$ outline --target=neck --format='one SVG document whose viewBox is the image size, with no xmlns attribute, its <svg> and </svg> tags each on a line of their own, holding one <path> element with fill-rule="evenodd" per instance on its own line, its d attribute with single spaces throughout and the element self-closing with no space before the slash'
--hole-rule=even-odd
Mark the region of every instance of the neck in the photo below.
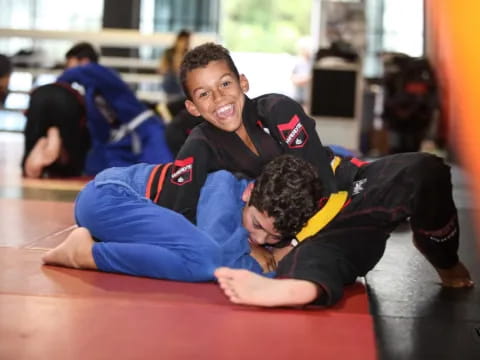
<svg viewBox="0 0 480 360">
<path fill-rule="evenodd" d="M 236 133 L 240 138 L 245 145 L 254 153 L 258 156 L 259 154 L 248 133 L 247 132 L 245 127 L 243 123 L 242 125 L 236 132 Z"/>
</svg>

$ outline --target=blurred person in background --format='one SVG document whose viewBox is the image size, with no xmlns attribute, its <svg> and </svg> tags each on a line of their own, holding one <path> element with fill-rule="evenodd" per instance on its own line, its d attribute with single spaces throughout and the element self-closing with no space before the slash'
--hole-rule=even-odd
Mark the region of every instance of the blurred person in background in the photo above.
<svg viewBox="0 0 480 360">
<path fill-rule="evenodd" d="M 9 82 L 12 71 L 12 65 L 10 59 L 6 56 L 2 54 L 0 54 L 0 108 L 4 107 L 3 106 L 8 93 Z"/>
<path fill-rule="evenodd" d="M 180 81 L 179 76 L 180 65 L 186 52 L 189 50 L 191 34 L 188 30 L 181 30 L 177 35 L 174 43 L 172 47 L 166 49 L 161 58 L 158 71 L 162 76 L 162 89 L 166 95 L 167 103 L 170 103 L 179 101 L 183 102 L 185 98 Z"/>
<path fill-rule="evenodd" d="M 293 98 L 306 109 L 307 104 L 309 100 L 309 94 L 313 63 L 311 39 L 307 37 L 299 39 L 297 45 L 298 53 L 295 65 L 292 72 L 291 79 L 294 86 L 294 94 Z"/>
<path fill-rule="evenodd" d="M 163 163 L 172 160 L 172 155 L 165 141 L 164 124 L 162 119 L 136 98 L 135 94 L 116 72 L 98 63 L 99 55 L 92 45 L 84 41 L 73 46 L 66 54 L 66 71 L 56 80 L 61 83 L 77 83 L 84 87 L 87 123 L 91 138 L 91 147 L 85 170 L 88 175 L 93 175 L 106 168 L 114 166 L 126 166 L 140 162 L 151 163 Z"/>
</svg>

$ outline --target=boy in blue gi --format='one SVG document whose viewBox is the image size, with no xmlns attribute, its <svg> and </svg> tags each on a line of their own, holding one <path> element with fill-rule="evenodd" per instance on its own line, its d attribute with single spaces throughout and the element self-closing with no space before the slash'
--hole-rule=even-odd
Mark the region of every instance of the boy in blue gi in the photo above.
<svg viewBox="0 0 480 360">
<path fill-rule="evenodd" d="M 165 141 L 164 126 L 162 120 L 137 99 L 126 83 L 112 70 L 98 64 L 98 54 L 90 43 L 79 43 L 72 47 L 66 54 L 67 68 L 56 81 L 60 83 L 78 83 L 84 88 L 85 92 L 86 119 L 91 141 L 91 146 L 86 159 L 84 171 L 85 175 L 94 175 L 106 168 L 114 166 L 126 166 L 142 162 L 151 163 L 164 163 L 172 160 L 172 155 Z M 48 135 L 47 139 L 55 145 L 62 141 L 61 130 Z M 42 169 L 32 172 L 26 176 L 38 177 L 42 175 Z M 48 153 L 44 153 L 48 159 L 53 157 Z M 36 154 L 38 158 L 44 154 Z"/>
<path fill-rule="evenodd" d="M 192 115 L 201 116 L 206 122 L 195 127 L 179 153 L 166 188 L 176 188 L 176 192 L 165 192 L 167 203 L 194 222 L 197 194 L 209 172 L 224 169 L 254 177 L 260 172 L 264 164 L 280 154 L 288 153 L 302 158 L 313 164 L 319 174 L 323 192 L 319 199 L 320 209 L 296 239 L 300 242 L 278 265 L 276 277 L 290 279 L 268 279 L 256 277 L 244 270 L 219 269 L 216 275 L 229 298 L 234 302 L 267 306 L 316 304 L 332 305 L 342 297 L 344 285 L 351 283 L 374 267 L 383 254 L 388 237 L 398 224 L 410 220 L 415 245 L 438 272 L 444 286 L 455 287 L 468 287 L 473 285 L 468 271 L 458 258 L 459 229 L 456 208 L 453 201 L 449 167 L 439 158 L 423 153 L 402 154 L 383 158 L 371 163 L 365 163 L 355 158 L 336 156 L 327 148 L 323 147 L 315 130 L 315 121 L 306 115 L 300 105 L 283 95 L 269 94 L 252 99 L 244 95 L 248 88 L 248 81 L 244 75 L 240 75 L 227 50 L 217 44 L 204 44 L 187 53 L 182 64 L 181 78 L 187 98 L 186 107 Z"/>
<path fill-rule="evenodd" d="M 256 273 L 274 269 L 273 259 L 261 250 L 260 246 L 276 244 L 286 237 L 290 238 L 303 227 L 307 220 L 318 209 L 316 200 L 321 192 L 320 183 L 315 169 L 305 161 L 292 156 L 282 156 L 270 162 L 255 182 L 239 179 L 229 172 L 221 171 L 210 174 L 201 192 L 196 227 L 183 216 L 150 201 L 148 186 L 152 179 L 151 174 L 160 169 L 166 170 L 156 189 L 161 189 L 163 183 L 169 180 L 164 175 L 171 164 L 157 165 L 140 164 L 124 168 L 111 168 L 100 173 L 80 192 L 75 205 L 75 218 L 79 225 L 60 246 L 48 252 L 42 260 L 48 264 L 80 268 L 183 281 L 206 281 L 214 279 L 213 272 L 219 266 L 248 269 Z"/>
<path fill-rule="evenodd" d="M 125 166 L 140 162 L 153 163 L 164 163 L 172 160 L 172 156 L 165 140 L 163 121 L 138 100 L 126 83 L 113 71 L 103 66 L 98 63 L 98 55 L 90 43 L 79 43 L 74 46 L 66 53 L 67 69 L 57 80 L 59 82 L 78 83 L 85 88 L 85 98 L 88 124 L 91 136 L 91 154 L 86 164 L 86 174 L 94 174 L 108 167 L 117 166 Z"/>
</svg>

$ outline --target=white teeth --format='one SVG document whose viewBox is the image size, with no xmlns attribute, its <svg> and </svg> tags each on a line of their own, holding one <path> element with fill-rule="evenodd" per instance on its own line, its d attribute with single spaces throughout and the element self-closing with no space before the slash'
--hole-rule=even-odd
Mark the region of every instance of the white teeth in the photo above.
<svg viewBox="0 0 480 360">
<path fill-rule="evenodd" d="M 223 116 L 229 114 L 233 109 L 233 105 L 231 104 L 220 107 L 216 111 L 217 115 L 219 116 Z"/>
</svg>

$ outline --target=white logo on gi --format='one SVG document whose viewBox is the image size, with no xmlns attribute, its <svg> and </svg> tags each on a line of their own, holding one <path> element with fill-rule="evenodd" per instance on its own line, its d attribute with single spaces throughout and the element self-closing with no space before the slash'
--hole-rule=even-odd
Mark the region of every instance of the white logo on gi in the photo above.
<svg viewBox="0 0 480 360">
<path fill-rule="evenodd" d="M 354 182 L 353 184 L 353 188 L 352 195 L 356 195 L 360 193 L 360 192 L 364 190 L 363 184 L 364 185 L 367 181 L 367 179 L 365 178 Z"/>
<path fill-rule="evenodd" d="M 295 144 L 298 145 L 302 144 L 302 140 L 298 138 L 295 140 Z"/>
</svg>

